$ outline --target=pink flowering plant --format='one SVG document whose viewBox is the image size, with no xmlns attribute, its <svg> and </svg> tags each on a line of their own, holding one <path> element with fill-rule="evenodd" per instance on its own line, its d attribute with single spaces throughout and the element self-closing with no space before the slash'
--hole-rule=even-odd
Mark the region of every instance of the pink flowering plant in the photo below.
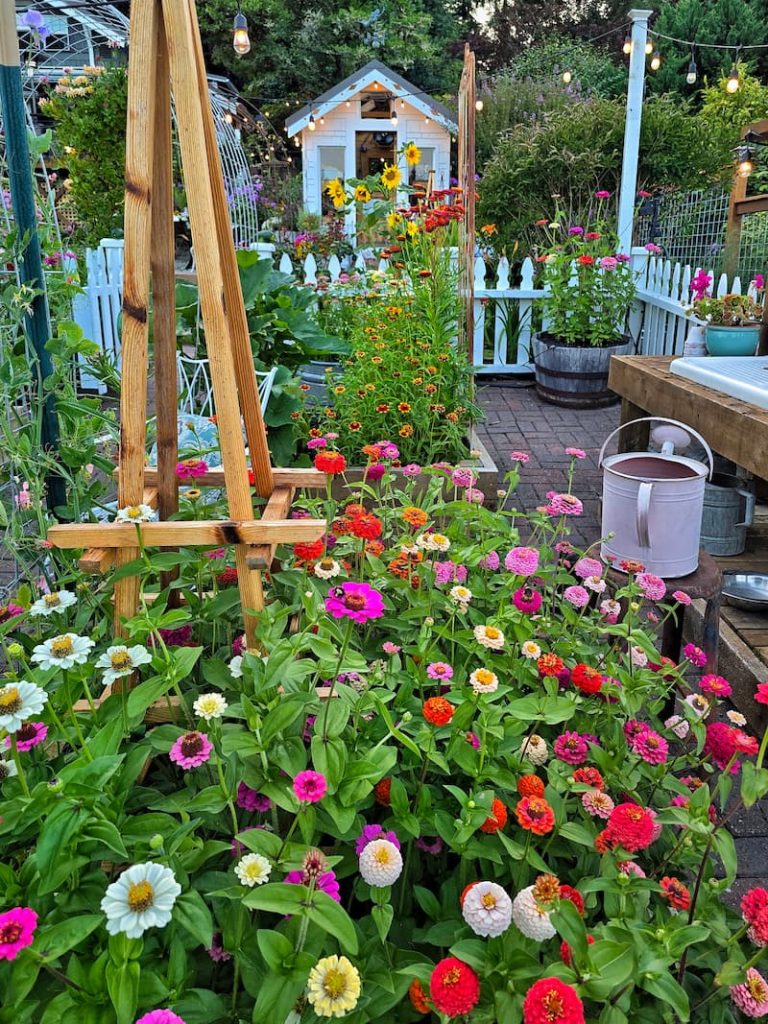
<svg viewBox="0 0 768 1024">
<path fill-rule="evenodd" d="M 546 334 L 562 344 L 599 347 L 622 343 L 625 335 L 627 314 L 635 293 L 635 286 L 628 253 L 620 252 L 618 237 L 606 220 L 606 194 L 598 192 L 590 216 L 582 223 L 569 223 L 566 211 L 557 208 L 552 219 L 546 218 L 537 223 L 544 237 L 536 252 L 536 260 L 543 265 L 542 283 L 547 292 L 542 301 Z"/>
<path fill-rule="evenodd" d="M 0 912 L 0 1020 L 48 1024 L 313 1024 L 326 1019 L 404 1024 L 421 1019 L 489 1024 L 705 1024 L 765 1016 L 767 1009 L 768 890 L 749 887 L 738 904 L 727 895 L 738 870 L 729 821 L 768 792 L 765 748 L 728 703 L 731 686 L 692 642 L 675 665 L 658 652 L 661 629 L 689 600 L 637 564 L 623 564 L 617 584 L 594 548 L 577 551 L 567 533 L 580 508 L 576 449 L 571 484 L 527 517 L 516 509 L 514 492 L 527 458 L 519 451 L 494 509 L 466 496 L 477 484 L 463 466 L 421 465 L 398 477 L 387 459 L 380 479 L 348 488 L 342 501 L 300 493 L 294 510 L 327 518 L 322 541 L 281 548 L 264 582 L 267 601 L 252 649 L 245 646 L 233 554 L 225 549 L 152 552 L 85 585 L 68 553 L 50 552 L 60 576 L 47 594 L 24 587 L 0 625 L 6 668 L 0 684 L 0 765 L 3 908 Z M 141 611 L 115 637 L 111 597 L 117 575 L 138 577 Z M 391 455 L 392 442 L 374 437 L 370 443 Z M 315 455 L 333 462 L 332 440 Z"/>
</svg>

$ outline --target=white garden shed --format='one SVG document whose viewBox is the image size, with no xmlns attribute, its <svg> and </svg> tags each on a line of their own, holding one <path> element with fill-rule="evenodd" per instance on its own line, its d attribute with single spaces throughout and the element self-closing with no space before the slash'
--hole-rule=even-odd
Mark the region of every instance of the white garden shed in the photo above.
<svg viewBox="0 0 768 1024">
<path fill-rule="evenodd" d="M 303 198 L 305 209 L 320 215 L 333 209 L 324 189 L 331 179 L 361 178 L 379 172 L 384 165 L 394 163 L 396 152 L 407 142 L 414 142 L 421 151 L 421 162 L 411 168 L 399 157 L 403 180 L 412 185 L 426 185 L 431 173 L 434 188 L 449 187 L 451 137 L 459 131 L 457 124 L 447 107 L 375 59 L 297 111 L 285 121 L 288 137 L 300 139 L 303 161 Z M 346 228 L 348 236 L 355 236 L 356 213 L 353 207 L 347 213 Z"/>
</svg>

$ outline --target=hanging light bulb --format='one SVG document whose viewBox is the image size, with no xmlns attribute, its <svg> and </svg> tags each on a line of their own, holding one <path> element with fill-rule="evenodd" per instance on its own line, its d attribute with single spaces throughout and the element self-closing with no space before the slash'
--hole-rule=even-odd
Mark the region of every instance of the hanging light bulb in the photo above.
<svg viewBox="0 0 768 1024">
<path fill-rule="evenodd" d="M 289 155 L 287 157 L 287 161 L 288 163 L 292 163 L 293 162 L 293 158 Z"/>
<path fill-rule="evenodd" d="M 227 124 L 233 124 L 234 119 L 232 113 L 228 111 L 228 112 L 225 113 L 224 118 Z"/>
<path fill-rule="evenodd" d="M 572 70 L 566 69 L 562 74 L 562 79 L 565 84 L 569 84 L 572 80 Z"/>
<path fill-rule="evenodd" d="M 651 70 L 656 71 L 660 68 L 661 64 L 661 56 L 657 48 L 653 53 L 651 60 L 650 65 Z"/>
<path fill-rule="evenodd" d="M 397 127 L 398 123 L 398 117 L 396 107 L 393 105 L 391 108 L 390 120 L 393 127 Z"/>
<path fill-rule="evenodd" d="M 345 103 L 346 108 L 350 108 L 351 106 L 351 102 L 348 98 Z"/>
<path fill-rule="evenodd" d="M 652 53 L 654 48 L 652 40 L 648 39 L 645 45 L 645 54 L 649 57 Z"/>
<path fill-rule="evenodd" d="M 740 77 L 737 63 L 734 63 L 730 71 L 726 84 L 726 91 L 730 94 L 736 93 L 740 87 Z"/>
<path fill-rule="evenodd" d="M 401 98 L 400 103 L 401 110 L 405 109 L 405 100 Z"/>
<path fill-rule="evenodd" d="M 475 104 L 475 108 L 477 112 L 481 112 L 483 109 L 484 104 L 482 99 L 477 99 Z"/>
<path fill-rule="evenodd" d="M 630 35 L 626 35 L 624 39 L 622 50 L 625 55 L 630 55 L 632 51 L 632 41 Z"/>
<path fill-rule="evenodd" d="M 753 172 L 754 168 L 753 153 L 751 148 L 747 146 L 741 146 L 736 149 L 737 163 L 737 173 L 740 178 L 747 178 Z"/>
<path fill-rule="evenodd" d="M 325 123 L 325 120 L 323 115 L 321 115 L 319 121 L 319 122 L 322 127 Z"/>
<path fill-rule="evenodd" d="M 689 85 L 693 85 L 697 80 L 697 67 L 695 61 L 693 52 L 692 51 L 686 78 L 686 80 Z"/>
<path fill-rule="evenodd" d="M 424 122 L 425 124 L 429 124 L 430 122 L 430 118 L 427 116 L 425 116 Z"/>
<path fill-rule="evenodd" d="M 294 137 L 294 144 L 296 148 L 300 148 L 300 140 L 298 136 L 298 135 Z"/>
<path fill-rule="evenodd" d="M 233 30 L 233 48 L 238 55 L 242 56 L 248 53 L 251 48 L 246 19 L 241 10 L 238 11 L 234 19 Z"/>
<path fill-rule="evenodd" d="M 310 114 L 308 123 L 308 127 L 309 131 L 316 131 L 316 126 L 315 119 L 313 114 Z"/>
</svg>

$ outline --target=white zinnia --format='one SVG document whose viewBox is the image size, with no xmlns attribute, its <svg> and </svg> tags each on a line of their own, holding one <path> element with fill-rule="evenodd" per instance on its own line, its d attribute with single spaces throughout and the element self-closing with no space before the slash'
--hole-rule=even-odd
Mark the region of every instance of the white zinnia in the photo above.
<svg viewBox="0 0 768 1024">
<path fill-rule="evenodd" d="M 0 728 L 9 733 L 15 733 L 27 719 L 40 713 L 48 698 L 47 692 L 35 684 L 25 681 L 11 682 L 0 689 Z"/>
<path fill-rule="evenodd" d="M 498 689 L 499 681 L 497 675 L 484 667 L 471 672 L 469 679 L 470 684 L 475 692 L 484 694 L 494 692 Z"/>
<path fill-rule="evenodd" d="M 366 845 L 359 857 L 359 867 L 361 875 L 366 883 L 374 887 L 382 887 L 391 886 L 399 877 L 403 868 L 403 861 L 399 850 L 393 843 L 385 839 L 376 839 Z"/>
<path fill-rule="evenodd" d="M 139 523 L 155 521 L 157 519 L 158 513 L 149 506 L 144 504 L 132 506 L 127 506 L 116 511 L 115 522 L 120 523 Z"/>
<path fill-rule="evenodd" d="M 726 711 L 726 716 L 732 724 L 739 727 L 743 727 L 747 724 L 747 720 L 745 716 L 739 712 L 732 710 Z"/>
<path fill-rule="evenodd" d="M 315 576 L 321 579 L 329 579 L 339 575 L 341 568 L 339 563 L 333 559 L 326 558 L 315 563 L 314 570 Z"/>
<path fill-rule="evenodd" d="M 271 872 L 271 865 L 268 859 L 257 853 L 249 853 L 242 858 L 235 867 L 235 873 L 243 886 L 253 887 L 267 882 Z"/>
<path fill-rule="evenodd" d="M 220 718 L 222 717 L 228 706 L 227 702 L 222 695 L 216 692 L 209 692 L 198 697 L 193 704 L 193 709 L 197 715 L 207 721 Z"/>
<path fill-rule="evenodd" d="M 134 865 L 123 872 L 118 879 L 107 888 L 101 907 L 107 918 L 106 928 L 111 936 L 122 932 L 129 938 L 140 938 L 149 927 L 163 927 L 170 922 L 172 909 L 181 889 L 171 869 L 156 863 L 144 863 Z"/>
<path fill-rule="evenodd" d="M 512 900 L 505 890 L 498 884 L 488 881 L 480 881 L 472 887 L 465 897 L 462 909 L 463 917 L 477 935 L 495 937 L 502 934 L 510 925 L 512 918 Z"/>
<path fill-rule="evenodd" d="M 95 664 L 97 668 L 104 669 L 103 682 L 105 686 L 109 685 L 119 678 L 131 675 L 137 667 L 151 662 L 152 656 L 144 645 L 136 645 L 130 648 L 124 645 L 115 645 L 108 648 L 106 652 L 99 657 Z"/>
<path fill-rule="evenodd" d="M 648 658 L 645 652 L 638 646 L 632 646 L 630 649 L 630 657 L 632 665 L 638 667 L 646 667 L 648 663 Z"/>
<path fill-rule="evenodd" d="M 18 772 L 17 766 L 13 760 L 7 760 L 0 757 L 0 784 L 9 778 L 17 776 Z"/>
<path fill-rule="evenodd" d="M 60 612 L 77 603 L 77 597 L 72 593 L 65 590 L 58 591 L 46 594 L 31 605 L 29 612 L 30 616 L 36 617 L 41 616 L 46 617 L 52 614 Z"/>
<path fill-rule="evenodd" d="M 95 646 L 95 642 L 89 638 L 70 633 L 65 633 L 48 640 L 34 647 L 31 661 L 44 670 L 55 668 L 65 670 L 86 662 L 91 649 Z"/>
<path fill-rule="evenodd" d="M 665 720 L 664 724 L 665 728 L 670 729 L 678 738 L 683 739 L 688 735 L 690 728 L 689 722 L 680 715 L 674 715 Z"/>
<path fill-rule="evenodd" d="M 433 551 L 446 552 L 450 547 L 450 542 L 448 538 L 441 534 L 437 533 L 426 533 L 418 536 L 415 542 L 418 547 L 428 551 Z"/>
<path fill-rule="evenodd" d="M 529 640 L 524 642 L 521 646 L 521 652 L 524 657 L 535 660 L 541 656 L 541 649 L 539 645 L 533 641 Z"/>
<path fill-rule="evenodd" d="M 540 736 L 536 734 L 533 734 L 525 740 L 521 746 L 520 751 L 521 756 L 532 764 L 538 766 L 543 765 L 548 760 L 548 749 L 546 741 Z"/>
<path fill-rule="evenodd" d="M 505 640 L 503 632 L 495 626 L 478 625 L 474 629 L 474 637 L 484 647 L 494 650 L 500 650 L 504 645 Z"/>
<path fill-rule="evenodd" d="M 512 902 L 511 911 L 512 919 L 520 931 L 527 937 L 539 942 L 552 938 L 556 934 L 556 930 L 551 923 L 548 912 L 539 907 L 534 896 L 534 886 L 530 886 L 520 891 Z"/>
<path fill-rule="evenodd" d="M 591 576 L 583 580 L 583 585 L 588 589 L 596 593 L 601 594 L 606 590 L 607 586 L 606 580 L 599 576 Z"/>
<path fill-rule="evenodd" d="M 236 679 L 241 679 L 243 674 L 242 665 L 243 660 L 242 656 L 239 655 L 232 658 L 229 664 L 229 670 L 232 677 Z"/>
<path fill-rule="evenodd" d="M 705 716 L 710 711 L 710 703 L 700 694 L 689 694 L 685 699 L 685 703 L 689 705 L 695 714 L 699 717 Z"/>
<path fill-rule="evenodd" d="M 449 596 L 456 604 L 465 605 L 471 601 L 473 595 L 469 589 L 460 585 L 452 587 L 449 592 Z"/>
</svg>

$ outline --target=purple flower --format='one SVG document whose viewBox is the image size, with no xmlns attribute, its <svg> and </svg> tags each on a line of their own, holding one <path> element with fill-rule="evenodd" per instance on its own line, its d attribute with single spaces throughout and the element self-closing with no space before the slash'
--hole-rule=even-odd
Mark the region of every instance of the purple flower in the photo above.
<svg viewBox="0 0 768 1024">
<path fill-rule="evenodd" d="M 355 843 L 355 852 L 358 857 L 369 843 L 377 839 L 385 839 L 392 843 L 399 850 L 401 846 L 400 842 L 395 832 L 391 831 L 385 832 L 380 824 L 373 824 L 364 826 L 362 833 L 357 839 Z"/>
<path fill-rule="evenodd" d="M 437 584 L 458 583 L 463 583 L 467 577 L 467 571 L 466 566 L 449 561 L 437 562 L 433 563 L 433 567 Z"/>
<path fill-rule="evenodd" d="M 324 892 L 332 898 L 337 904 L 341 902 L 339 885 L 334 871 L 331 870 L 318 875 L 315 881 L 315 888 L 320 891 Z M 302 885 L 307 884 L 308 881 L 303 870 L 295 870 L 288 873 L 284 879 L 285 883 Z"/>
<path fill-rule="evenodd" d="M 580 236 L 584 234 L 584 229 L 580 226 L 577 225 L 569 227 L 568 231 L 569 235 Z"/>
<path fill-rule="evenodd" d="M 482 558 L 479 563 L 480 567 L 487 570 L 494 571 L 498 569 L 500 564 L 500 559 L 498 553 L 495 551 L 491 551 Z"/>
<path fill-rule="evenodd" d="M 453 677 L 454 673 L 453 668 L 448 664 L 444 662 L 433 662 L 428 665 L 427 670 L 427 674 L 430 679 L 447 681 Z"/>
<path fill-rule="evenodd" d="M 270 799 L 251 788 L 244 782 L 239 783 L 236 799 L 237 806 L 245 810 L 252 812 L 256 811 L 261 813 L 269 811 L 272 805 Z"/>
<path fill-rule="evenodd" d="M 443 848 L 443 840 L 439 837 L 435 837 L 432 843 L 421 837 L 415 840 L 416 847 L 423 851 L 432 855 L 437 855 L 441 853 Z"/>
<path fill-rule="evenodd" d="M 307 449 L 312 450 L 319 449 L 327 447 L 328 442 L 325 438 L 319 437 L 321 438 L 314 438 L 310 439 L 307 443 Z"/>
<path fill-rule="evenodd" d="M 410 463 L 405 466 L 402 469 L 403 474 L 409 477 L 414 477 L 418 476 L 421 472 L 421 468 L 418 464 Z"/>
</svg>

